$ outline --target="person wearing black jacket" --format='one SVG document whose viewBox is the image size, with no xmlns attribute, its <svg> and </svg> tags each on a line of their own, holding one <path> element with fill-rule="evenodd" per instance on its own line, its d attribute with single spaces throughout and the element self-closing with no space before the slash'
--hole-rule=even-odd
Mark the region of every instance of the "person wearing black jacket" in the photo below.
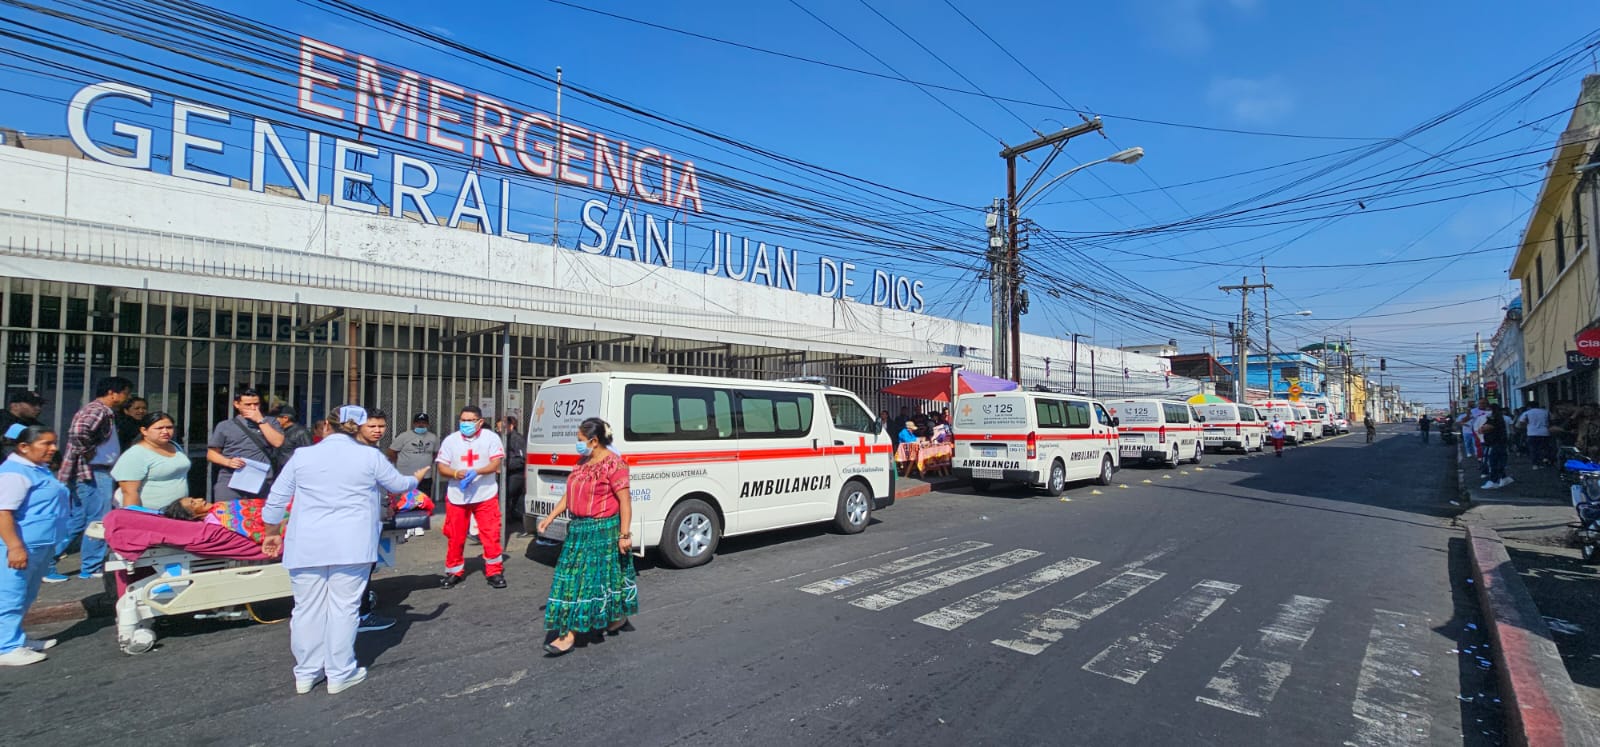
<svg viewBox="0 0 1600 747">
<path fill-rule="evenodd" d="M 518 431 L 518 418 L 508 415 L 499 422 L 499 430 L 506 449 L 505 467 L 507 474 L 506 496 L 507 504 L 506 519 L 507 527 L 517 526 L 518 536 L 525 534 L 520 527 L 524 510 L 524 505 L 527 437 Z"/>
</svg>

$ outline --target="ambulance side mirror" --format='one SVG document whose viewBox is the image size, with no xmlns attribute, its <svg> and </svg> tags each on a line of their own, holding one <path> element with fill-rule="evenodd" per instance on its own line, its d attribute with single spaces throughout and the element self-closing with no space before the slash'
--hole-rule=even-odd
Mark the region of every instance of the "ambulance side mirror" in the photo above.
<svg viewBox="0 0 1600 747">
<path fill-rule="evenodd" d="M 1205 422 L 1206 418 L 1202 415 L 1195 415 L 1195 422 Z"/>
<path fill-rule="evenodd" d="M 1120 427 L 1120 419 L 1114 416 L 1110 418 L 1110 425 L 1113 427 Z"/>
</svg>

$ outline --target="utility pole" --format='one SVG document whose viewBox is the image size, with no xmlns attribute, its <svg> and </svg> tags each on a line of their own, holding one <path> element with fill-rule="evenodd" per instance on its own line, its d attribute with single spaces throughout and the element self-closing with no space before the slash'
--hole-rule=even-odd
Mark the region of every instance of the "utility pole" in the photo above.
<svg viewBox="0 0 1600 747">
<path fill-rule="evenodd" d="M 1241 313 L 1239 331 L 1239 354 L 1237 358 L 1237 366 L 1238 378 L 1236 390 L 1237 402 L 1244 403 L 1247 397 L 1248 349 L 1248 324 L 1249 320 L 1248 299 L 1250 291 L 1257 289 L 1271 288 L 1266 284 L 1251 284 L 1247 277 L 1243 277 L 1239 285 L 1221 286 L 1217 288 L 1225 293 L 1239 291 L 1241 295 Z M 1267 399 L 1271 399 L 1270 378 Z M 1268 367 L 1270 377 L 1270 347 Z"/>
<path fill-rule="evenodd" d="M 1018 222 L 1020 215 L 1016 177 L 1016 158 L 1028 152 L 1041 148 L 1061 144 L 1079 135 L 1104 129 L 1100 118 L 1096 117 L 1081 124 L 1002 150 L 999 155 L 1007 162 L 1007 186 L 1006 209 L 1008 241 L 1006 255 L 1006 298 L 1009 328 L 1010 378 L 1020 385 L 1022 381 L 1021 371 L 1020 326 L 1021 306 L 1019 288 L 1020 283 L 1019 238 Z"/>
<path fill-rule="evenodd" d="M 992 309 L 992 325 L 993 349 L 991 374 L 997 377 L 1005 377 L 1009 371 L 1007 351 L 1009 340 L 1006 327 L 1009 317 L 1007 298 L 1010 274 L 1006 261 L 1007 255 L 1005 241 L 1001 228 L 1002 201 L 995 198 L 985 223 L 989 233 L 989 247 L 986 255 L 990 265 L 990 278 Z"/>
<path fill-rule="evenodd" d="M 1080 333 L 1072 333 L 1072 340 L 1073 349 L 1072 362 L 1071 387 L 1074 393 L 1078 393 L 1077 364 L 1079 353 L 1079 340 L 1087 336 Z"/>
<path fill-rule="evenodd" d="M 1263 259 L 1262 270 L 1262 282 L 1259 287 L 1263 289 L 1263 305 L 1264 333 L 1266 352 L 1266 388 L 1268 400 L 1274 396 L 1273 379 L 1273 367 L 1274 357 L 1270 335 L 1270 290 L 1273 286 L 1267 282 L 1267 268 Z"/>
<path fill-rule="evenodd" d="M 553 217 L 552 244 L 559 248 L 560 196 L 560 178 L 550 180 L 553 187 Z M 562 91 L 563 75 L 561 66 L 557 66 L 556 71 L 555 104 L 555 123 L 558 133 L 561 127 Z"/>
<path fill-rule="evenodd" d="M 1481 332 L 1475 332 L 1474 351 L 1473 375 L 1474 387 L 1474 398 L 1475 400 L 1484 398 L 1482 348 Z"/>
</svg>

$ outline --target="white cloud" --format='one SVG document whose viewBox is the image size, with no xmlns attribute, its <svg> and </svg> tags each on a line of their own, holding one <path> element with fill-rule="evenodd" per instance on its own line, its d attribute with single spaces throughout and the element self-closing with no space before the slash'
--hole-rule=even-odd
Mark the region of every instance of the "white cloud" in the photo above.
<svg viewBox="0 0 1600 747">
<path fill-rule="evenodd" d="M 1140 22 L 1149 26 L 1152 43 L 1166 51 L 1179 54 L 1195 54 L 1209 51 L 1213 42 L 1212 22 L 1219 9 L 1239 13 L 1251 13 L 1259 8 L 1262 0 L 1148 0 L 1133 6 L 1140 14 Z"/>
<path fill-rule="evenodd" d="M 1287 85 L 1277 75 L 1263 78 L 1218 78 L 1213 80 L 1207 92 L 1207 99 L 1213 108 L 1223 111 L 1238 122 L 1252 124 L 1266 124 L 1282 119 L 1294 109 L 1294 99 Z"/>
</svg>

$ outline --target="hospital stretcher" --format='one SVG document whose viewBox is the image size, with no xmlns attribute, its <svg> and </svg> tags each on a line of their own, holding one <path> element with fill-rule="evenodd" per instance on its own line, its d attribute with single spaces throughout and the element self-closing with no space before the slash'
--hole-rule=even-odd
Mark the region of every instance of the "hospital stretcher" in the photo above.
<svg viewBox="0 0 1600 747">
<path fill-rule="evenodd" d="M 118 643 L 127 655 L 149 652 L 157 641 L 152 622 L 158 617 L 217 611 L 292 596 L 288 572 L 280 563 L 261 554 L 259 544 L 215 525 L 174 520 L 114 510 L 105 520 L 111 527 L 96 521 L 87 529 L 90 536 L 106 539 L 111 546 L 104 569 L 116 573 L 118 596 L 115 608 Z M 404 543 L 407 530 L 431 528 L 429 511 L 405 511 L 384 522 L 379 542 L 379 565 L 393 567 L 397 545 Z"/>
</svg>

